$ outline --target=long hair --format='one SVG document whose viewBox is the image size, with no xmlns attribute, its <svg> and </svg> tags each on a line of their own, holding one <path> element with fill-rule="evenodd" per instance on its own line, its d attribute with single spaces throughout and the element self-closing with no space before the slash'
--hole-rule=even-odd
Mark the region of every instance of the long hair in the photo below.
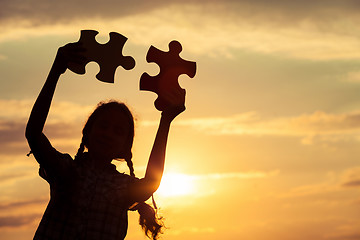
<svg viewBox="0 0 360 240">
<path fill-rule="evenodd" d="M 100 102 L 96 108 L 93 112 L 89 117 L 82 131 L 82 140 L 80 146 L 76 155 L 75 160 L 79 159 L 81 157 L 89 143 L 89 134 L 92 127 L 96 119 L 100 115 L 105 111 L 110 109 L 114 109 L 119 111 L 125 115 L 128 119 L 130 127 L 126 142 L 125 147 L 123 152 L 119 158 L 125 159 L 126 163 L 129 168 L 131 176 L 135 177 L 134 169 L 132 159 L 132 148 L 134 136 L 134 119 L 132 114 L 128 107 L 123 103 L 113 100 L 106 102 Z M 162 229 L 164 226 L 162 222 L 162 217 L 158 217 L 156 212 L 154 208 L 144 202 L 140 202 L 134 207 L 128 210 L 137 210 L 140 215 L 139 219 L 139 223 L 145 232 L 146 236 L 154 240 L 158 238 L 159 233 L 162 233 Z"/>
</svg>

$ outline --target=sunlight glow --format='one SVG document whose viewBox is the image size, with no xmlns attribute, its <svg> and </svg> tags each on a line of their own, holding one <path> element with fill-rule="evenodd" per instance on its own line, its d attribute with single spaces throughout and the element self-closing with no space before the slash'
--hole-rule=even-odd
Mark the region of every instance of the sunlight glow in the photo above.
<svg viewBox="0 0 360 240">
<path fill-rule="evenodd" d="M 159 188 L 157 191 L 158 194 L 162 196 L 167 197 L 185 195 L 191 194 L 193 191 L 193 182 L 190 176 L 186 175 L 187 174 L 171 173 L 165 173 L 163 177 Z"/>
</svg>

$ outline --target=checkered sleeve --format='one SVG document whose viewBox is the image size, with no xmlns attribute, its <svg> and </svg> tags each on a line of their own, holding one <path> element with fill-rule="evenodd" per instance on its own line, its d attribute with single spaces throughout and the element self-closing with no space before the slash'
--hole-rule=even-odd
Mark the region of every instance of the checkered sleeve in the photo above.
<svg viewBox="0 0 360 240">
<path fill-rule="evenodd" d="M 61 153 L 54 149 L 55 152 L 54 157 L 51 162 L 51 164 L 40 164 L 39 171 L 39 175 L 50 184 L 60 180 L 63 180 L 69 177 L 72 173 L 74 162 L 71 156 L 68 154 Z"/>
</svg>

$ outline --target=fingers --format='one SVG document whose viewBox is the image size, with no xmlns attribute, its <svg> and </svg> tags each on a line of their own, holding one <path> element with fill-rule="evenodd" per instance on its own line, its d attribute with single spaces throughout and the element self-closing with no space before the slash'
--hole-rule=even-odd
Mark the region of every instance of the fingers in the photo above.
<svg viewBox="0 0 360 240">
<path fill-rule="evenodd" d="M 171 122 L 172 120 L 186 109 L 184 105 L 179 105 L 181 106 L 170 106 L 163 111 L 162 112 L 162 117 L 164 117 L 166 119 Z"/>
<path fill-rule="evenodd" d="M 162 93 L 162 98 L 167 102 L 169 106 L 183 106 L 185 103 L 185 96 L 186 92 L 184 89 L 178 88 L 173 88 L 175 89 L 171 89 Z"/>
<path fill-rule="evenodd" d="M 68 67 L 70 62 L 72 63 L 81 64 L 85 64 L 87 60 L 84 54 L 86 50 L 82 45 L 81 43 L 69 43 L 59 48 L 53 65 L 53 68 L 61 73 L 64 73 Z"/>
<path fill-rule="evenodd" d="M 60 58 L 62 58 L 63 61 L 67 63 L 70 62 L 81 64 L 85 62 L 87 60 L 84 54 L 86 51 L 86 50 L 82 45 L 81 43 L 69 43 L 59 49 L 58 54 Z"/>
<path fill-rule="evenodd" d="M 180 88 L 175 88 L 171 89 L 167 89 L 169 90 L 162 93 L 162 98 L 167 102 L 166 107 L 162 112 L 162 116 L 171 121 L 177 116 L 184 111 L 185 111 L 185 96 L 186 92 L 184 89 Z"/>
</svg>

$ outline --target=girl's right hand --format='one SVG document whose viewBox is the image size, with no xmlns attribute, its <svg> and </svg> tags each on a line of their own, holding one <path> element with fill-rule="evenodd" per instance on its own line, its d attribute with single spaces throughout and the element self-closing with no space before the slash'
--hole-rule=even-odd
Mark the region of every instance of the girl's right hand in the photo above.
<svg viewBox="0 0 360 240">
<path fill-rule="evenodd" d="M 57 71 L 61 74 L 65 72 L 68 67 L 69 62 L 73 62 L 78 64 L 82 64 L 86 62 L 86 58 L 84 55 L 85 48 L 83 48 L 81 43 L 75 42 L 77 43 L 69 43 L 63 46 L 58 49 L 56 57 L 53 64 L 53 69 Z"/>
</svg>

